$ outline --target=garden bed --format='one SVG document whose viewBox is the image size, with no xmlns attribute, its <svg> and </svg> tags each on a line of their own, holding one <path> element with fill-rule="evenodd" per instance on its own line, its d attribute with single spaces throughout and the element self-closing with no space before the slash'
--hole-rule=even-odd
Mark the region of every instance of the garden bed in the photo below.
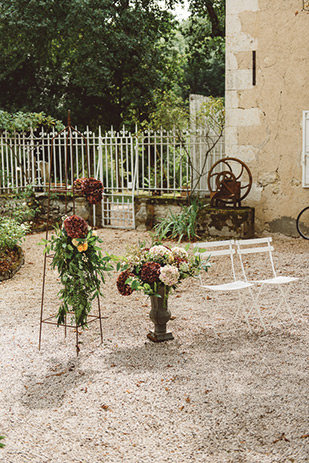
<svg viewBox="0 0 309 463">
<path fill-rule="evenodd" d="M 16 246 L 12 249 L 7 249 L 0 252 L 0 281 L 12 278 L 14 275 L 20 268 L 24 263 L 24 255 L 22 250 L 20 246 Z"/>
</svg>

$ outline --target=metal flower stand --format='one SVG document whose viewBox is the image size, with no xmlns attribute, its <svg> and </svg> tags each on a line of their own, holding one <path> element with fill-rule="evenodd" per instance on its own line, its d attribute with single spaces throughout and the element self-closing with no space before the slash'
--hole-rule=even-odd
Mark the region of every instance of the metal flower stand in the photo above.
<svg viewBox="0 0 309 463">
<path fill-rule="evenodd" d="M 74 166 L 74 150 L 78 149 L 82 149 L 85 155 L 86 170 L 89 178 L 90 175 L 87 140 L 82 134 L 71 125 L 70 110 L 68 113 L 68 125 L 51 139 L 49 158 L 49 174 L 48 199 L 46 225 L 46 240 L 48 240 L 51 223 L 51 217 L 50 213 L 51 207 L 51 194 L 61 194 L 65 196 L 65 205 L 64 216 L 68 211 L 68 203 L 72 202 L 72 213 L 75 214 L 75 199 L 74 176 L 78 170 L 78 166 Z M 76 355 L 80 350 L 79 332 L 81 325 L 69 323 L 66 316 L 64 323 L 57 323 L 57 314 L 49 315 L 45 315 L 46 309 L 45 296 L 47 281 L 46 282 L 47 266 L 47 262 L 50 262 L 53 257 L 53 253 L 49 254 L 44 254 L 43 274 L 41 304 L 39 336 L 39 350 L 41 349 L 42 339 L 42 328 L 44 324 L 64 327 L 64 336 L 67 337 L 67 328 L 75 330 L 76 338 Z M 101 343 L 103 343 L 102 316 L 99 296 L 97 299 L 97 315 L 92 315 L 88 314 L 87 319 L 88 324 L 98 321 L 99 323 Z M 54 151 L 56 142 L 59 137 L 65 137 L 65 147 L 61 163 L 54 161 Z M 57 184 L 57 176 L 61 171 L 61 182 Z"/>
</svg>

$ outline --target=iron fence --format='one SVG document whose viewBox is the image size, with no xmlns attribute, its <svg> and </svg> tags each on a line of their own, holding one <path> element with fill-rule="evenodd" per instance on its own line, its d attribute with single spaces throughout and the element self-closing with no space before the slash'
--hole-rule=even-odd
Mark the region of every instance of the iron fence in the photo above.
<svg viewBox="0 0 309 463">
<path fill-rule="evenodd" d="M 141 131 L 137 129 L 132 132 L 126 130 L 102 132 L 100 127 L 96 133 L 88 129 L 83 133 L 87 141 L 87 145 L 76 135 L 70 155 L 75 157 L 74 163 L 68 162 L 68 166 L 64 165 L 66 145 L 66 132 L 56 139 L 53 145 L 53 164 L 50 170 L 51 142 L 56 132 L 46 132 L 22 134 L 17 133 L 12 135 L 5 133 L 0 134 L 0 192 L 11 192 L 31 185 L 36 189 L 45 189 L 49 182 L 62 186 L 65 178 L 64 170 L 68 168 L 71 181 L 76 178 L 90 176 L 98 178 L 103 182 L 107 194 L 123 193 L 170 194 L 175 195 L 183 190 L 192 188 L 201 193 L 208 193 L 207 174 L 213 164 L 225 156 L 224 136 L 216 142 L 216 136 L 205 130 L 185 131 Z M 89 172 L 85 172 L 86 158 L 88 156 Z M 74 165 L 75 172 L 70 168 Z"/>
</svg>

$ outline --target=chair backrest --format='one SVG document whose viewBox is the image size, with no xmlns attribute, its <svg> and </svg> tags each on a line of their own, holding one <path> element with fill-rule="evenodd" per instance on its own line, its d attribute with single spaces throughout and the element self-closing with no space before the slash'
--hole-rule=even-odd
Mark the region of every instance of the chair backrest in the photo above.
<svg viewBox="0 0 309 463">
<path fill-rule="evenodd" d="M 271 269 L 274 277 L 277 277 L 276 273 L 273 260 L 272 251 L 274 251 L 274 247 L 272 245 L 272 237 L 268 237 L 262 238 L 239 240 L 236 240 L 237 253 L 238 253 L 243 274 L 247 282 L 247 275 L 244 264 L 242 256 L 250 254 L 257 254 L 266 253 L 268 256 L 271 265 Z"/>
<path fill-rule="evenodd" d="M 235 282 L 236 280 L 235 269 L 234 265 L 234 261 L 233 257 L 236 252 L 234 248 L 235 240 L 222 240 L 224 241 L 219 241 L 199 242 L 194 244 L 194 248 L 199 248 L 195 253 L 197 255 L 208 257 L 225 256 L 229 256 L 230 258 L 233 278 Z"/>
</svg>

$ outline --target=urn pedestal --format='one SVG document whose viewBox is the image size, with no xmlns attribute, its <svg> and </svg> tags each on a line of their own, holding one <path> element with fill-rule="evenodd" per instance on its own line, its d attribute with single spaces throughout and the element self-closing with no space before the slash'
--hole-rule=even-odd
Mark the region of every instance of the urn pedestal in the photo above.
<svg viewBox="0 0 309 463">
<path fill-rule="evenodd" d="M 170 319 L 171 313 L 168 309 L 168 298 L 165 294 L 166 288 L 163 286 L 158 289 L 158 293 L 161 297 L 154 296 L 150 296 L 151 306 L 151 310 L 149 314 L 150 318 L 154 324 L 154 331 L 150 331 L 147 335 L 148 339 L 154 342 L 161 342 L 169 340 L 173 340 L 174 338 L 171 332 L 167 332 L 167 323 Z"/>
</svg>

